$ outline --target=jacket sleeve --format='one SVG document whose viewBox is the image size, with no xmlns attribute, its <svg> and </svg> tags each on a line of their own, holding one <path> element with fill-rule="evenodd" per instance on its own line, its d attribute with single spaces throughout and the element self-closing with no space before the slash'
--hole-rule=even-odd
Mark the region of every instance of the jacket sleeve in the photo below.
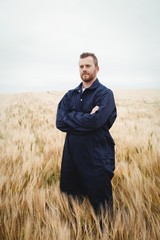
<svg viewBox="0 0 160 240">
<path fill-rule="evenodd" d="M 115 120 L 117 115 L 115 103 L 113 94 L 111 90 L 106 91 L 102 94 L 100 94 L 97 97 L 96 105 L 99 106 L 99 110 L 93 114 L 71 111 L 73 112 L 67 112 L 63 119 L 63 123 L 67 125 L 64 125 L 69 127 L 69 126 L 77 131 L 81 131 L 85 132 L 88 131 L 92 131 L 99 128 L 104 125 L 106 125 L 109 130 Z"/>
<path fill-rule="evenodd" d="M 68 105 L 69 107 L 69 93 L 70 92 L 66 93 L 59 103 L 58 105 L 56 117 L 56 127 L 60 130 L 64 132 L 69 132 L 73 130 L 71 126 L 66 122 L 64 120 L 67 115 L 68 117 L 69 110 Z"/>
</svg>

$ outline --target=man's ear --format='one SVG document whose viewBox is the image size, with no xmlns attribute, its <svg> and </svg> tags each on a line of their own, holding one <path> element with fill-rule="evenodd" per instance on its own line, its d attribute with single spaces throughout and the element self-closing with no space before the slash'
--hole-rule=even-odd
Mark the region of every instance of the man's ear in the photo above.
<svg viewBox="0 0 160 240">
<path fill-rule="evenodd" d="M 96 66 L 97 72 L 99 71 L 99 66 Z"/>
</svg>

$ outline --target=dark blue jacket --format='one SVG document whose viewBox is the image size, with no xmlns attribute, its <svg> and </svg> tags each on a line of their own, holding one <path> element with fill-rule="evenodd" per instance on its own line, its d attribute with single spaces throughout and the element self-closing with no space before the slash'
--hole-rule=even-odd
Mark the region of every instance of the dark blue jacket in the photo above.
<svg viewBox="0 0 160 240">
<path fill-rule="evenodd" d="M 85 141 L 87 141 L 89 146 L 90 138 L 94 139 L 94 143 L 97 145 L 87 147 L 86 151 L 94 153 L 92 155 L 104 158 L 108 155 L 108 152 L 111 153 L 113 148 L 114 142 L 109 132 L 109 130 L 114 122 L 117 116 L 116 107 L 113 94 L 111 90 L 102 85 L 97 79 L 92 85 L 83 92 L 82 91 L 82 83 L 74 89 L 68 91 L 61 100 L 58 106 L 57 112 L 56 123 L 57 128 L 62 131 L 67 133 L 67 137 L 69 136 L 78 135 L 77 139 L 79 147 L 79 151 L 78 156 L 80 156 L 80 152 L 84 150 L 84 145 L 82 136 L 85 136 Z M 99 106 L 99 110 L 94 114 L 90 114 L 92 110 L 95 106 Z M 114 171 L 114 159 L 111 164 L 111 170 Z M 78 139 L 81 135 L 82 140 L 80 144 Z M 75 142 L 71 143 L 76 145 L 76 139 L 74 136 L 74 141 Z M 83 149 L 80 147 L 83 146 Z M 96 148 L 96 150 L 93 149 Z"/>
</svg>

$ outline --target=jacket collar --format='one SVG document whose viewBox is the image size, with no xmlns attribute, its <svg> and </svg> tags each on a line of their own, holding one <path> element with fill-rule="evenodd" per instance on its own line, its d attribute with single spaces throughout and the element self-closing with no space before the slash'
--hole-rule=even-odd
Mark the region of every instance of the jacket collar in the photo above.
<svg viewBox="0 0 160 240">
<path fill-rule="evenodd" d="M 88 90 L 95 89 L 97 88 L 99 84 L 99 80 L 97 78 L 89 88 L 87 88 Z M 74 90 L 78 91 L 81 90 L 82 90 L 82 81 Z"/>
</svg>

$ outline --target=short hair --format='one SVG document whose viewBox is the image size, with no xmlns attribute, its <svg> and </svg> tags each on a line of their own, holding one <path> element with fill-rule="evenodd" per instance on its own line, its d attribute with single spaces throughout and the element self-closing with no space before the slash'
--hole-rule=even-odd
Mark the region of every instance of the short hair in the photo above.
<svg viewBox="0 0 160 240">
<path fill-rule="evenodd" d="M 91 58 L 92 56 L 95 66 L 98 66 L 98 60 L 94 53 L 86 52 L 85 52 L 81 54 L 80 57 L 82 59 L 90 56 Z"/>
</svg>

